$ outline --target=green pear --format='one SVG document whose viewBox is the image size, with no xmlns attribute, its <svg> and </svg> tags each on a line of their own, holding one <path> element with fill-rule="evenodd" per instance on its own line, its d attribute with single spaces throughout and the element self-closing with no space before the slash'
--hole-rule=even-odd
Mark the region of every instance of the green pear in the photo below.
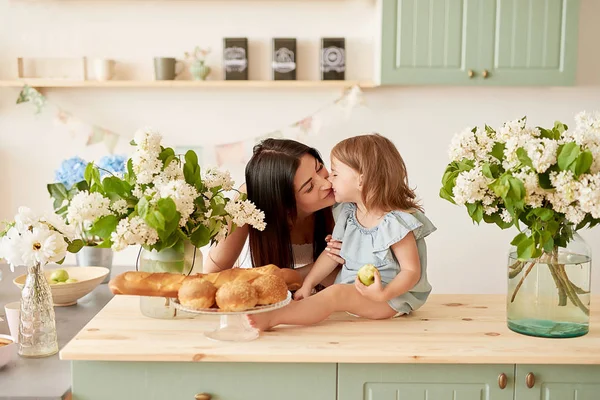
<svg viewBox="0 0 600 400">
<path fill-rule="evenodd" d="M 368 286 L 374 283 L 375 279 L 375 274 L 379 274 L 379 272 L 375 266 L 371 264 L 366 264 L 361 267 L 358 271 L 358 277 L 361 282 L 366 286 Z"/>
<path fill-rule="evenodd" d="M 50 279 L 59 282 L 66 282 L 69 278 L 69 276 L 66 270 L 62 269 L 56 269 L 58 270 L 54 270 L 51 274 Z"/>
</svg>

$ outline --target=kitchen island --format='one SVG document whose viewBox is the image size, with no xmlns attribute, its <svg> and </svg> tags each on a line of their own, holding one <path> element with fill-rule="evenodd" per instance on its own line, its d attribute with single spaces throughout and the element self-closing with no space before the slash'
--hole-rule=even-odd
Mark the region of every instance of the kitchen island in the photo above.
<svg viewBox="0 0 600 400">
<path fill-rule="evenodd" d="M 309 327 L 281 326 L 251 342 L 217 342 L 204 337 L 203 332 L 215 328 L 219 317 L 207 316 L 175 320 L 161 320 L 144 317 L 139 310 L 139 298 L 135 296 L 116 296 L 60 352 L 61 360 L 72 360 L 74 400 L 106 399 L 192 399 L 196 396 L 203 399 L 335 399 L 346 400 L 369 399 L 453 399 L 540 399 L 544 393 L 554 399 L 595 399 L 600 390 L 600 297 L 592 298 L 591 329 L 589 335 L 571 339 L 545 339 L 525 336 L 509 331 L 505 325 L 505 295 L 434 295 L 422 309 L 410 316 L 381 321 L 371 321 L 340 313 L 318 325 Z"/>
</svg>

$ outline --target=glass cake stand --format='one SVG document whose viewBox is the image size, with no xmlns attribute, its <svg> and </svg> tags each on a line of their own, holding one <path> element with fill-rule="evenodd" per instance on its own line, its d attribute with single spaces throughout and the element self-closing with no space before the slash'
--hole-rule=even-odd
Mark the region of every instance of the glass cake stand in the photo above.
<svg viewBox="0 0 600 400">
<path fill-rule="evenodd" d="M 291 292 L 288 291 L 286 299 L 280 302 L 269 305 L 259 306 L 246 310 L 238 312 L 225 312 L 215 308 L 203 309 L 196 309 L 188 308 L 180 304 L 177 299 L 173 299 L 174 308 L 191 314 L 210 315 L 220 315 L 220 320 L 219 325 L 215 330 L 205 332 L 205 336 L 211 339 L 221 341 L 250 341 L 259 337 L 259 331 L 251 327 L 245 315 L 267 312 L 275 310 L 283 307 L 289 304 L 292 298 Z"/>
</svg>

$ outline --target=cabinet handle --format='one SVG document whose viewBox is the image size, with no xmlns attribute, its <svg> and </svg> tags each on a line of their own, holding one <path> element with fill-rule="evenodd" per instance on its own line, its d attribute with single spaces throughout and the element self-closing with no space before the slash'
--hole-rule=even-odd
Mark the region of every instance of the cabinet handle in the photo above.
<svg viewBox="0 0 600 400">
<path fill-rule="evenodd" d="M 475 74 L 473 70 L 469 69 L 468 72 L 468 74 L 469 78 L 473 78 Z"/>
<path fill-rule="evenodd" d="M 483 70 L 482 75 L 484 79 L 487 79 L 489 75 L 489 72 L 487 70 Z"/>
<path fill-rule="evenodd" d="M 197 400 L 211 400 L 212 396 L 210 394 L 206 393 L 199 393 L 194 396 L 194 399 Z"/>
<path fill-rule="evenodd" d="M 505 373 L 501 373 L 498 377 L 498 384 L 500 389 L 505 389 L 507 385 L 507 377 Z"/>
<path fill-rule="evenodd" d="M 533 388 L 535 384 L 535 375 L 531 372 L 526 375 L 526 384 L 528 388 Z"/>
</svg>

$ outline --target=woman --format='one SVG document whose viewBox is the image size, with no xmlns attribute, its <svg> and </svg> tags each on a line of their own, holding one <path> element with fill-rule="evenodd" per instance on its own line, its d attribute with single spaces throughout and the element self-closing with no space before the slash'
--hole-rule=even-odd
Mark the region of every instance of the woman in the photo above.
<svg viewBox="0 0 600 400">
<path fill-rule="evenodd" d="M 266 229 L 261 232 L 244 226 L 236 228 L 227 238 L 211 249 L 204 265 L 204 272 L 215 272 L 232 267 L 239 258 L 240 267 L 248 267 L 274 264 L 282 268 L 296 268 L 304 277 L 308 274 L 313 262 L 327 246 L 328 254 L 340 264 L 345 262 L 339 256 L 340 242 L 329 241 L 334 224 L 332 210 L 335 200 L 331 185 L 327 178 L 329 174 L 318 151 L 301 143 L 292 140 L 278 139 L 267 139 L 254 147 L 253 155 L 246 167 L 245 173 L 248 198 L 265 214 Z M 324 285 L 332 283 L 337 271 L 323 281 Z"/>
</svg>

